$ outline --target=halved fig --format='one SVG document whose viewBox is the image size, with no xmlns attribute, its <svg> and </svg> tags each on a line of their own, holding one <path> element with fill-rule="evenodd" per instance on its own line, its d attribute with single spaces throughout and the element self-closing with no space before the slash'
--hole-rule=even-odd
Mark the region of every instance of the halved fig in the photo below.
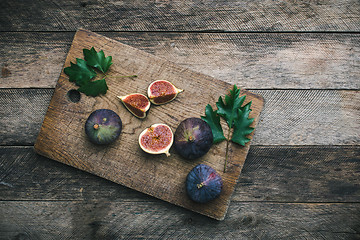
<svg viewBox="0 0 360 240">
<path fill-rule="evenodd" d="M 135 116 L 139 118 L 145 118 L 146 116 L 146 112 L 149 110 L 150 106 L 150 102 L 148 98 L 144 95 L 139 93 L 134 93 L 124 96 L 118 96 L 118 97 L 127 109 Z"/>
<path fill-rule="evenodd" d="M 165 152 L 166 156 L 170 156 L 169 150 L 173 143 L 173 133 L 171 129 L 168 125 L 164 124 L 154 124 L 148 128 L 145 129 L 139 136 L 139 144 L 142 150 L 148 153 L 153 154 L 161 154 Z"/>
<path fill-rule="evenodd" d="M 159 105 L 167 103 L 175 99 L 178 94 L 184 90 L 176 88 L 173 84 L 168 81 L 164 80 L 158 80 L 151 83 L 148 88 L 148 96 L 151 102 L 156 105 Z"/>
</svg>

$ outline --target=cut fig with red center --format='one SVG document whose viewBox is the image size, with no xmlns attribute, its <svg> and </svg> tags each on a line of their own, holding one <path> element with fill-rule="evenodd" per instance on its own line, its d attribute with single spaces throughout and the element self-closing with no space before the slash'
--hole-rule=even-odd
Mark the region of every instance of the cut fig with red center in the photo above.
<svg viewBox="0 0 360 240">
<path fill-rule="evenodd" d="M 175 99 L 178 94 L 184 90 L 176 88 L 173 84 L 168 81 L 164 80 L 157 80 L 150 84 L 148 88 L 148 96 L 151 102 L 156 105 L 159 105 L 167 103 Z"/>
<path fill-rule="evenodd" d="M 122 102 L 127 109 L 135 116 L 139 118 L 145 118 L 146 116 L 146 112 L 149 110 L 150 106 L 150 102 L 148 98 L 144 95 L 139 93 L 135 93 L 124 96 L 118 96 L 118 97 Z"/>
<path fill-rule="evenodd" d="M 164 153 L 168 156 L 170 156 L 169 150 L 173 143 L 173 134 L 171 129 L 168 125 L 164 124 L 154 124 L 150 127 L 145 129 L 139 136 L 139 144 L 142 150 L 148 153 L 153 154 L 160 154 Z"/>
</svg>

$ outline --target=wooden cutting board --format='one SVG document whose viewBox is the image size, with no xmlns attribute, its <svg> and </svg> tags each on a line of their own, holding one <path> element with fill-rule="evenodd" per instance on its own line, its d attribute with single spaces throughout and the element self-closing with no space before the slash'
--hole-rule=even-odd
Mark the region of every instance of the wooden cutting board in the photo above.
<svg viewBox="0 0 360 240">
<path fill-rule="evenodd" d="M 220 80 L 180 67 L 173 63 L 129 46 L 86 30 L 79 30 L 75 35 L 73 42 L 66 59 L 64 67 L 70 66 L 70 61 L 75 63 L 77 58 L 83 58 L 82 49 L 94 47 L 97 51 L 103 50 L 106 56 L 113 56 L 113 63 L 108 73 L 107 84 L 109 89 L 107 94 L 93 98 L 82 94 L 79 102 L 73 102 L 69 96 L 69 91 L 77 88 L 62 71 L 58 81 L 35 145 L 36 152 L 47 157 L 69 165 L 158 198 L 218 220 L 224 219 L 236 183 L 239 176 L 249 149 L 250 143 L 243 147 L 230 143 L 229 159 L 226 174 L 223 170 L 225 155 L 225 142 L 213 146 L 207 154 L 199 159 L 192 161 L 182 159 L 173 148 L 170 150 L 171 156 L 147 154 L 141 150 L 138 144 L 138 137 L 141 131 L 155 123 L 166 123 L 175 131 L 179 123 L 186 118 L 204 116 L 205 105 L 210 104 L 215 108 L 215 103 L 219 97 L 228 93 L 232 86 Z M 159 106 L 152 105 L 146 118 L 142 120 L 136 118 L 120 103 L 117 96 L 136 92 L 146 94 L 148 86 L 153 80 L 166 79 L 185 92 L 180 93 L 175 100 L 167 104 Z M 223 190 L 219 198 L 205 204 L 199 204 L 192 201 L 188 198 L 185 188 L 185 180 L 188 173 L 192 168 L 201 163 L 207 164 L 216 170 L 223 178 Z M 92 111 L 101 108 L 110 109 L 118 113 L 123 123 L 123 129 L 119 139 L 114 143 L 108 146 L 97 146 L 89 142 L 85 134 L 84 127 L 85 121 Z M 263 105 L 263 97 L 248 91 L 241 92 L 247 95 L 246 102 L 252 101 L 252 110 L 250 117 L 255 118 L 253 128 L 257 124 Z M 133 75 L 137 74 L 138 78 L 119 78 L 115 76 Z M 222 124 L 226 133 L 226 124 Z"/>
</svg>

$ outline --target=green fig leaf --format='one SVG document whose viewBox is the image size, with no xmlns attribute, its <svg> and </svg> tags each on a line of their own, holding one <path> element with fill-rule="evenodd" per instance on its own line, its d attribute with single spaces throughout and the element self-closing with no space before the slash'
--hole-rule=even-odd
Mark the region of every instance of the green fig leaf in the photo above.
<svg viewBox="0 0 360 240">
<path fill-rule="evenodd" d="M 217 113 L 225 119 L 230 129 L 233 127 L 234 122 L 238 117 L 238 111 L 236 111 L 240 108 L 244 101 L 246 96 L 239 97 L 240 91 L 240 90 L 235 84 L 232 91 L 231 89 L 229 94 L 225 96 L 225 103 L 222 98 L 220 96 L 218 102 L 216 102 L 217 108 L 218 108 Z"/>
<path fill-rule="evenodd" d="M 240 97 L 240 90 L 235 84 L 233 88 L 228 95 L 225 95 L 225 100 L 220 96 L 217 102 L 216 101 L 217 110 L 214 111 L 210 105 L 208 104 L 205 109 L 205 116 L 200 117 L 209 124 L 212 130 L 214 138 L 214 143 L 219 142 L 225 140 L 227 141 L 226 148 L 224 168 L 224 172 L 226 172 L 226 168 L 229 154 L 228 155 L 229 145 L 230 141 L 243 146 L 251 140 L 246 136 L 253 132 L 254 128 L 249 126 L 254 122 L 254 118 L 249 118 L 249 114 L 251 111 L 251 107 L 252 101 L 242 106 L 244 102 L 246 97 L 245 95 Z M 228 131 L 227 137 L 224 136 L 223 130 L 220 123 L 220 116 L 226 121 L 229 128 Z M 232 130 L 232 137 L 231 134 L 231 129 Z"/>
<path fill-rule="evenodd" d="M 208 104 L 205 109 L 205 116 L 201 116 L 201 117 L 204 121 L 208 123 L 212 131 L 213 137 L 213 142 L 216 143 L 220 142 L 226 139 L 223 133 L 223 130 L 220 124 L 220 118 L 217 114 L 217 112 L 213 110 L 210 104 Z"/>
<path fill-rule="evenodd" d="M 83 49 L 84 58 L 89 66 L 95 67 L 96 68 L 102 72 L 104 73 L 108 71 L 109 68 L 112 64 L 112 58 L 111 56 L 105 57 L 105 55 L 103 51 L 96 52 L 95 48 L 93 46 L 90 50 L 86 49 Z"/>
<path fill-rule="evenodd" d="M 100 80 L 92 81 L 91 80 L 98 75 L 92 67 L 96 68 L 102 72 L 105 73 L 109 68 L 112 64 L 112 56 L 106 57 L 105 56 L 103 51 L 96 52 L 94 46 L 90 50 L 86 49 L 83 49 L 83 52 L 85 60 L 78 58 L 76 60 L 76 64 L 70 62 L 70 67 L 64 68 L 64 72 L 69 76 L 69 82 L 75 82 L 76 85 L 79 86 L 78 91 L 82 92 L 89 96 L 93 96 L 94 97 L 107 92 L 108 88 L 106 83 L 105 78 Z"/>
<path fill-rule="evenodd" d="M 96 76 L 96 72 L 85 63 L 87 62 L 82 59 L 77 58 L 76 60 L 76 64 L 75 64 L 71 62 L 71 66 L 64 69 L 65 75 L 66 73 L 69 77 L 69 81 L 71 82 L 75 82 L 76 86 L 81 86 L 86 84 L 91 81 L 90 80 Z"/>
<path fill-rule="evenodd" d="M 82 92 L 88 96 L 92 96 L 94 97 L 99 95 L 100 94 L 104 94 L 106 93 L 108 89 L 105 79 L 101 79 L 101 80 L 92 81 L 82 86 L 77 90 L 81 92 Z"/>
<path fill-rule="evenodd" d="M 250 106 L 251 108 L 251 102 L 247 103 L 242 109 L 240 108 L 236 111 L 238 111 L 238 117 L 234 123 L 234 129 L 231 141 L 243 146 L 248 142 L 251 140 L 245 136 L 253 132 L 254 128 L 250 127 L 250 126 L 254 120 L 254 118 L 249 118 L 249 114 L 251 111 Z"/>
</svg>

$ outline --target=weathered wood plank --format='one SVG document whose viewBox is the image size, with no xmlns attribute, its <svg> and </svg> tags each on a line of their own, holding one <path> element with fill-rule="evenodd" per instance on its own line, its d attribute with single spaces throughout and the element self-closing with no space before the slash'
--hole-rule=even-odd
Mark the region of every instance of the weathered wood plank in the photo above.
<svg viewBox="0 0 360 240">
<path fill-rule="evenodd" d="M 360 123 L 359 119 L 360 111 L 359 105 L 360 101 L 360 91 L 343 91 L 313 90 L 309 91 L 305 90 L 278 90 L 270 91 L 260 90 L 255 92 L 263 96 L 265 100 L 265 107 L 262 113 L 260 122 L 255 134 L 253 144 L 268 145 L 360 145 L 360 139 Z"/>
<path fill-rule="evenodd" d="M 270 89 L 274 88 L 287 89 L 360 89 L 360 43 L 358 34 L 338 34 L 296 33 L 287 34 L 275 33 L 268 34 L 246 33 L 241 34 L 237 33 L 132 33 L 102 33 L 105 35 L 121 42 L 174 62 L 180 66 L 214 77 L 218 79 L 250 89 Z M 25 88 L 29 87 L 44 88 L 54 87 L 61 71 L 73 37 L 73 32 L 47 33 L 23 33 L 0 33 L 0 65 L 2 72 L 0 79 L 0 88 Z"/>
<path fill-rule="evenodd" d="M 95 31 L 360 31 L 360 4 L 357 0 L 325 1 L 254 1 L 250 0 L 244 1 L 147 1 L 86 1 L 80 2 L 75 0 L 67 1 L 62 0 L 54 1 L 17 1 L 2 1 L 0 7 L 0 31 L 73 31 L 80 27 Z"/>
<path fill-rule="evenodd" d="M 281 146 L 253 146 L 250 150 L 234 194 L 232 200 L 239 201 L 258 201 L 304 202 L 360 202 L 360 187 L 359 183 L 360 175 L 360 146 L 345 147 L 323 146 L 301 146 L 297 147 Z"/>
<path fill-rule="evenodd" d="M 139 202 L 116 201 L 74 202 L 56 202 L 38 201 L 34 202 L 0 201 L 0 233 L 3 239 L 194 239 L 283 239 L 359 239 L 360 235 L 360 204 L 297 204 L 277 203 L 233 202 L 230 207 L 228 214 L 224 221 L 219 222 L 163 202 L 155 202 L 151 201 Z"/>
<path fill-rule="evenodd" d="M 359 145 L 360 141 L 360 132 L 355 130 L 360 128 L 359 114 L 360 91 L 316 90 L 307 91 L 301 90 L 258 90 L 253 91 L 263 96 L 265 100 L 265 106 L 260 118 L 260 122 L 255 132 L 252 145 Z M 2 127 L 0 130 L 0 145 L 33 145 L 38 134 L 53 91 L 53 89 L 0 89 L 0 123 Z M 218 97 L 214 95 L 214 100 Z"/>
<path fill-rule="evenodd" d="M 0 138 L 1 145 L 33 145 L 38 134 L 52 95 L 54 90 L 52 89 L 2 89 L 0 92 L 0 101 L 1 105 L 0 110 L 0 118 L 1 124 L 4 124 L 4 128 L 0 131 L 1 140 Z"/>
<path fill-rule="evenodd" d="M 303 202 L 360 202 L 360 187 L 358 179 L 360 179 L 360 147 L 353 146 L 349 147 L 305 146 L 296 147 L 282 146 L 252 146 L 230 201 L 252 201 Z M 42 157 L 34 152 L 32 147 L 0 147 L 0 200 L 14 200 L 25 201 L 34 200 L 53 201 L 57 200 L 76 201 L 92 201 L 96 200 L 103 201 L 156 201 L 151 197 L 125 187 L 46 158 Z"/>
</svg>

